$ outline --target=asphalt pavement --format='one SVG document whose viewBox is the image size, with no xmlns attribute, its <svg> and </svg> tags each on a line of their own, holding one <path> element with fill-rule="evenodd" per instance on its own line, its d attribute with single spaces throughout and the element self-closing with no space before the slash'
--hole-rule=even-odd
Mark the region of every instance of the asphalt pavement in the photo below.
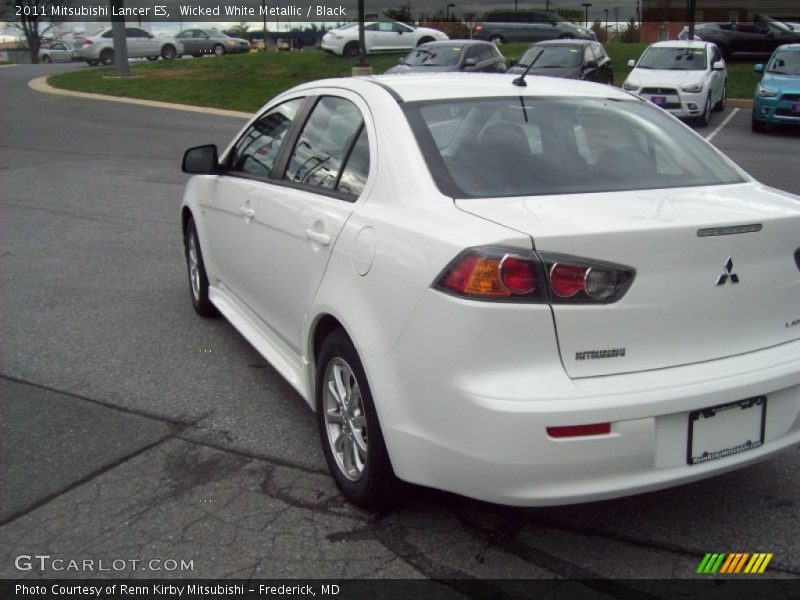
<svg viewBox="0 0 800 600">
<path fill-rule="evenodd" d="M 66 559 L 190 561 L 191 568 L 171 570 L 127 562 L 111 575 L 142 577 L 186 577 L 631 578 L 692 577 L 705 552 L 775 552 L 765 577 L 800 577 L 800 447 L 755 466 L 694 484 L 613 501 L 558 508 L 518 509 L 495 506 L 423 489 L 402 508 L 384 515 L 361 511 L 343 501 L 326 472 L 312 413 L 281 377 L 223 320 L 201 320 L 191 311 L 177 215 L 185 178 L 178 163 L 184 148 L 205 143 L 226 144 L 244 123 L 240 119 L 42 94 L 28 89 L 27 80 L 78 65 L 0 68 L 0 333 L 0 577 L 102 576 L 110 573 L 18 569 L 16 556 L 43 554 Z M 800 173 L 794 163 L 800 132 L 750 133 L 748 111 L 740 110 L 715 134 L 712 142 L 762 182 L 800 195 Z M 637 586 L 630 582 L 606 590 L 625 597 Z M 725 111 L 702 133 L 711 134 L 732 112 Z"/>
</svg>

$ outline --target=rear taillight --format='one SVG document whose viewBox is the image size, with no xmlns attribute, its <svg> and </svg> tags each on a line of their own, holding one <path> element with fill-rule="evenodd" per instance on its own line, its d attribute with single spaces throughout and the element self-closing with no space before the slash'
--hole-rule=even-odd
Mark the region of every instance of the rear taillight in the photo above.
<svg viewBox="0 0 800 600">
<path fill-rule="evenodd" d="M 800 270 L 800 248 L 799 248 L 795 251 L 794 256 L 794 258 L 798 269 Z"/>
<path fill-rule="evenodd" d="M 494 247 L 469 249 L 454 259 L 436 280 L 434 287 L 456 295 L 486 300 L 519 301 L 537 301 L 542 300 L 539 281 L 541 267 L 535 254 L 513 249 Z"/>
<path fill-rule="evenodd" d="M 483 26 L 481 25 L 476 25 L 473 31 L 473 35 L 481 33 L 483 30 Z"/>
<path fill-rule="evenodd" d="M 434 287 L 454 295 L 483 300 L 522 302 L 585 303 L 610 303 L 619 300 L 629 288 L 634 276 L 634 270 L 624 266 L 574 257 L 499 247 L 483 247 L 468 249 L 455 258 L 435 281 Z"/>
<path fill-rule="evenodd" d="M 88 39 L 89 38 L 84 38 L 82 42 L 82 45 L 88 45 L 93 43 L 92 40 Z"/>
</svg>

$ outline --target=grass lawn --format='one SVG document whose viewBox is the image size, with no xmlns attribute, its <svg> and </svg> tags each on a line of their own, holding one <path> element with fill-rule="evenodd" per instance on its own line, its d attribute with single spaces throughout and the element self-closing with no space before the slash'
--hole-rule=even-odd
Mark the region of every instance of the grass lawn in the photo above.
<svg viewBox="0 0 800 600">
<path fill-rule="evenodd" d="M 329 55 L 319 51 L 248 54 L 131 64 L 134 78 L 113 78 L 113 67 L 88 68 L 52 76 L 48 81 L 52 86 L 65 89 L 196 105 L 252 112 L 279 93 L 298 84 L 316 79 L 349 75 L 355 61 Z M 729 98 L 751 98 L 758 76 L 752 71 L 753 63 L 736 62 L 729 65 Z M 639 57 L 646 44 L 607 44 L 607 50 L 614 63 L 615 82 L 620 85 L 628 73 L 627 60 Z M 370 56 L 369 61 L 377 73 L 381 73 L 399 61 L 400 54 Z M 508 44 L 501 47 L 503 52 L 509 60 L 519 60 L 528 44 Z"/>
</svg>

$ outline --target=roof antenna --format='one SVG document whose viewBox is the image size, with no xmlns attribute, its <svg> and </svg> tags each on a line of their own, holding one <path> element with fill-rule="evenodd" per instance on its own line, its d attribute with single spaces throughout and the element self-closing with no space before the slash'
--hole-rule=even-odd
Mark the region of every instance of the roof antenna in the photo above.
<svg viewBox="0 0 800 600">
<path fill-rule="evenodd" d="M 532 67 L 536 62 L 544 53 L 544 49 L 540 49 L 539 53 L 520 76 L 512 81 L 513 84 L 520 87 L 526 87 L 527 83 L 525 82 L 525 78 Z"/>
</svg>

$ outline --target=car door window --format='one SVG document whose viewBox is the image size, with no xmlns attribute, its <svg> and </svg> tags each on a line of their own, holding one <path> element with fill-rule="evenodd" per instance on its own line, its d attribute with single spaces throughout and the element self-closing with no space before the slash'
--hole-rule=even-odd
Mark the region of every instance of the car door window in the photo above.
<svg viewBox="0 0 800 600">
<path fill-rule="evenodd" d="M 349 155 L 353 154 L 359 136 L 362 131 L 364 122 L 359 109 L 351 102 L 342 98 L 327 96 L 318 101 L 298 139 L 288 165 L 285 177 L 290 182 L 306 184 L 334 190 L 340 182 L 340 172 Z M 358 173 L 364 170 L 357 167 L 360 154 L 356 153 L 345 186 L 353 189 L 357 188 Z M 363 153 L 363 147 L 358 152 Z"/>
<path fill-rule="evenodd" d="M 141 38 L 148 38 L 149 34 L 142 29 L 134 28 L 126 28 L 126 37 Z"/>
<path fill-rule="evenodd" d="M 270 110 L 256 120 L 247 130 L 237 142 L 232 152 L 229 164 L 229 171 L 240 172 L 262 177 L 268 177 L 278 155 L 281 144 L 303 102 L 303 98 L 297 98 L 284 103 Z"/>
<path fill-rule="evenodd" d="M 589 63 L 589 61 L 595 60 L 594 55 L 592 49 L 590 45 L 587 45 L 584 51 L 583 63 L 585 65 Z"/>
<path fill-rule="evenodd" d="M 392 23 L 393 32 L 394 31 L 402 33 L 407 33 L 412 31 L 411 29 L 399 23 Z"/>
<path fill-rule="evenodd" d="M 474 59 L 477 64 L 481 59 L 479 53 L 478 48 L 474 46 L 471 46 L 467 48 L 464 58 L 465 61 L 470 59 Z"/>
<path fill-rule="evenodd" d="M 368 139 L 365 128 L 362 126 L 361 130 L 341 175 L 336 189 L 341 192 L 354 196 L 358 196 L 364 188 L 368 176 L 370 163 Z"/>
<path fill-rule="evenodd" d="M 208 39 L 209 36 L 203 31 L 201 30 L 195 30 L 194 34 L 194 38 L 199 39 Z"/>
</svg>

